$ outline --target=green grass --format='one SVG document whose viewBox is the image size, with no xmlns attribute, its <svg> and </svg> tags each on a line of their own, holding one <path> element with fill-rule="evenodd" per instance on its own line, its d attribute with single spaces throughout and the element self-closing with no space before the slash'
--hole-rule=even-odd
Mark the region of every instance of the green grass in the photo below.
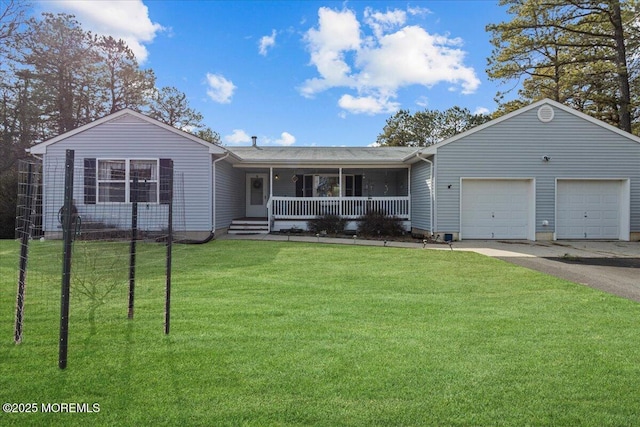
<svg viewBox="0 0 640 427">
<path fill-rule="evenodd" d="M 140 246 L 135 320 L 127 321 L 126 246 L 77 242 L 74 254 L 75 275 L 100 291 L 117 282 L 112 292 L 92 299 L 74 290 L 72 294 L 68 368 L 64 371 L 57 369 L 60 289 L 59 242 L 32 242 L 23 344 L 13 345 L 18 243 L 2 240 L 0 250 L 0 402 L 100 403 L 99 414 L 0 414 L 0 425 L 216 425 L 278 426 L 295 425 L 342 426 L 410 425 L 459 426 L 505 425 L 628 426 L 640 425 L 640 350 L 640 304 L 473 253 L 280 242 L 217 241 L 204 245 L 176 246 L 174 263 L 171 334 L 163 335 L 164 298 L 163 249 L 154 245 Z M 96 284 L 92 272 L 103 266 L 121 270 L 98 274 L 104 281 Z M 90 261 L 95 249 L 102 255 L 93 267 Z"/>
</svg>

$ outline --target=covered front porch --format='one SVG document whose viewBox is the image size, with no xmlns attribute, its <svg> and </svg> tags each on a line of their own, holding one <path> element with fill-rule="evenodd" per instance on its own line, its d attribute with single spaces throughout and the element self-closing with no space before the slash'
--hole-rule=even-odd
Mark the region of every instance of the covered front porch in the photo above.
<svg viewBox="0 0 640 427">
<path fill-rule="evenodd" d="M 246 217 L 263 217 L 268 219 L 268 231 L 278 231 L 294 229 L 306 230 L 308 220 L 324 215 L 336 215 L 350 220 L 346 229 L 356 229 L 356 219 L 371 211 L 383 212 L 387 215 L 397 217 L 403 221 L 407 229 L 410 227 L 410 167 L 382 167 L 378 166 L 374 168 L 350 167 L 324 168 L 257 168 L 246 171 Z"/>
</svg>

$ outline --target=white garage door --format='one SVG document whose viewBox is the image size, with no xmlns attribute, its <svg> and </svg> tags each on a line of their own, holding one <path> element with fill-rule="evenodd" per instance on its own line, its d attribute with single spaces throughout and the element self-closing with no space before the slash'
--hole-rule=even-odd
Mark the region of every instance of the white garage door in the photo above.
<svg viewBox="0 0 640 427">
<path fill-rule="evenodd" d="M 462 184 L 461 238 L 466 239 L 529 239 L 529 227 L 531 211 L 531 188 L 532 182 L 528 180 L 477 180 L 463 179 Z"/>
<path fill-rule="evenodd" d="M 620 235 L 622 181 L 578 180 L 558 180 L 557 193 L 556 238 L 561 239 L 618 239 Z"/>
</svg>

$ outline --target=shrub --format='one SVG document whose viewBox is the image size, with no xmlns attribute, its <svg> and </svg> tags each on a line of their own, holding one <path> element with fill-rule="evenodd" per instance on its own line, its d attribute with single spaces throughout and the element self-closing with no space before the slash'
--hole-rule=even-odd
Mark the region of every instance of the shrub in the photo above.
<svg viewBox="0 0 640 427">
<path fill-rule="evenodd" d="M 358 234 L 364 236 L 399 236 L 404 234 L 404 230 L 400 219 L 394 216 L 389 216 L 383 211 L 372 210 L 362 216 L 358 220 Z"/>
<path fill-rule="evenodd" d="M 337 215 L 331 214 L 326 214 L 317 217 L 307 222 L 307 227 L 310 232 L 315 233 L 324 233 L 331 234 L 335 235 L 343 233 L 347 223 L 347 220 Z"/>
</svg>

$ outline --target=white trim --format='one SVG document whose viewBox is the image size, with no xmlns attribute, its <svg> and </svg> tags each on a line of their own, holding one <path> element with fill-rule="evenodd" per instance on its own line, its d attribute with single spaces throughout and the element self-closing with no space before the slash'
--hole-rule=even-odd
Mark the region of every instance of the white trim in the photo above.
<svg viewBox="0 0 640 427">
<path fill-rule="evenodd" d="M 269 174 L 260 172 L 256 173 L 251 173 L 247 172 L 245 175 L 245 215 L 248 217 L 262 217 L 262 214 L 258 215 L 254 215 L 253 212 L 249 212 L 250 209 L 253 209 L 252 206 L 256 206 L 256 211 L 258 205 L 251 205 L 251 192 L 250 183 L 252 177 L 262 178 L 263 182 L 262 195 L 263 199 L 263 203 L 260 208 L 261 212 L 263 207 L 265 211 L 264 216 L 269 216 L 269 195 L 272 189 L 265 189 L 264 186 L 270 185 Z"/>
<path fill-rule="evenodd" d="M 536 241 L 536 178 L 532 177 L 460 177 L 459 182 L 459 225 L 458 236 L 459 240 L 463 240 L 462 225 L 463 198 L 462 196 L 464 180 L 475 181 L 528 181 L 529 183 L 527 190 L 527 194 L 529 202 L 527 218 L 527 240 Z"/>
<path fill-rule="evenodd" d="M 270 166 L 269 171 L 269 193 L 266 204 L 267 212 L 267 232 L 270 233 L 271 231 L 272 225 L 271 212 L 271 208 L 273 193 L 273 174 L 274 168 Z"/>
<path fill-rule="evenodd" d="M 270 167 L 269 170 L 269 190 L 268 199 L 270 199 L 273 195 L 273 167 Z"/>
<path fill-rule="evenodd" d="M 96 181 L 95 190 L 95 205 L 119 205 L 132 203 L 130 196 L 131 179 L 130 168 L 131 161 L 147 161 L 156 163 L 156 179 L 151 181 L 156 181 L 156 199 L 154 202 L 148 201 L 138 201 L 138 203 L 143 203 L 151 205 L 156 205 L 160 204 L 160 158 L 137 158 L 139 157 L 125 158 L 105 157 L 103 158 L 96 158 L 96 168 L 95 177 Z M 123 182 L 125 185 L 125 200 L 122 202 L 101 202 L 100 200 L 99 189 L 101 180 L 99 178 L 99 161 L 125 161 L 125 175 L 124 180 L 102 180 L 102 182 L 111 182 L 116 183 Z"/>
<path fill-rule="evenodd" d="M 412 198 L 411 189 L 412 191 L 411 182 L 411 174 L 412 168 L 408 168 L 407 175 L 407 195 L 409 198 L 409 221 L 413 220 L 412 219 Z"/>
<path fill-rule="evenodd" d="M 558 197 L 558 181 L 581 181 L 620 182 L 620 201 L 619 234 L 618 239 L 622 241 L 630 241 L 630 222 L 631 206 L 630 202 L 631 198 L 631 189 L 630 178 L 610 177 L 585 178 L 575 177 L 556 177 L 554 191 L 555 191 L 554 202 L 554 224 L 553 241 L 557 240 Z"/>
</svg>

